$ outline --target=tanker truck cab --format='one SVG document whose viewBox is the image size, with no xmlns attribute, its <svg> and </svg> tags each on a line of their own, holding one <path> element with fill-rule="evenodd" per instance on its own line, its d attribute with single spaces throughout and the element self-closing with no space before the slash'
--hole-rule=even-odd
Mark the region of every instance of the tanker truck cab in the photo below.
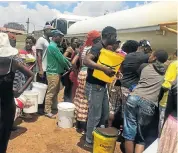
<svg viewBox="0 0 178 153">
<path fill-rule="evenodd" d="M 67 34 L 67 30 L 70 26 L 76 22 L 78 22 L 73 20 L 68 20 L 64 19 L 60 18 L 62 19 L 55 19 L 51 21 L 51 25 L 55 28 L 59 30 L 66 35 Z"/>
<path fill-rule="evenodd" d="M 79 21 L 86 20 L 92 17 L 79 16 L 71 15 L 62 15 L 62 17 L 55 18 L 55 19 L 51 21 L 51 25 L 55 28 L 59 30 L 66 35 L 69 27 L 73 24 Z"/>
</svg>

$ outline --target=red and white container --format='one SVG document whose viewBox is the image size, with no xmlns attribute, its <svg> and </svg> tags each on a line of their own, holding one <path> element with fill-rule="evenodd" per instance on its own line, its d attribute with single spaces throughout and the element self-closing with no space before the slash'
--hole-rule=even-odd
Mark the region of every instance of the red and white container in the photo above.
<svg viewBox="0 0 178 153">
<path fill-rule="evenodd" d="M 24 107 L 27 100 L 25 96 L 21 95 L 20 97 L 16 98 L 14 98 L 16 106 L 16 111 L 14 121 L 20 116 L 21 112 L 21 111 Z"/>
<path fill-rule="evenodd" d="M 25 96 L 21 95 L 20 97 L 16 98 L 15 99 L 15 103 L 18 108 L 23 109 L 25 104 L 27 100 Z"/>
</svg>

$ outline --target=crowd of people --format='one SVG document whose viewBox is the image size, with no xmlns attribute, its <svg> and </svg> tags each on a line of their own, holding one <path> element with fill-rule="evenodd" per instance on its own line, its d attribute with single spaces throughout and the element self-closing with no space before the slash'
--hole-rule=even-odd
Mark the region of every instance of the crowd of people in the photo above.
<svg viewBox="0 0 178 153">
<path fill-rule="evenodd" d="M 38 115 L 44 115 L 51 119 L 56 118 L 59 91 L 64 87 L 64 101 L 73 103 L 75 106 L 75 127 L 78 132 L 86 136 L 84 147 L 92 148 L 94 140 L 92 134 L 96 127 L 100 127 L 104 128 L 111 127 L 115 127 L 120 131 L 118 139 L 121 143 L 121 149 L 123 153 L 141 153 L 155 140 L 160 137 L 159 144 L 157 153 L 177 153 L 177 141 L 177 76 L 178 72 L 177 49 L 174 53 L 172 59 L 168 59 L 168 51 L 162 49 L 153 51 L 149 40 L 128 40 L 124 43 L 117 39 L 117 30 L 113 27 L 107 26 L 100 32 L 96 30 L 89 31 L 84 42 L 76 37 L 71 38 L 70 44 L 63 33 L 49 25 L 45 25 L 44 30 L 44 35 L 37 40 L 32 36 L 27 36 L 24 49 L 16 50 L 16 39 L 14 35 L 10 34 L 0 33 L 0 129 L 0 153 L 5 153 L 7 148 L 8 141 L 10 137 L 11 131 L 16 129 L 13 124 L 15 113 L 15 106 L 14 99 L 20 96 L 24 91 L 32 88 L 31 82 L 34 81 L 42 83 L 48 86 L 45 98 L 43 104 L 38 106 Z M 119 54 L 124 54 L 125 58 L 121 65 L 120 69 L 116 72 L 109 67 L 97 63 L 100 53 L 103 48 Z M 94 77 L 93 73 L 95 69 L 103 72 L 110 77 L 115 77 L 114 81 L 110 84 Z M 23 113 L 23 117 L 32 118 L 32 115 Z M 30 60 L 26 60 L 27 55 Z"/>
</svg>

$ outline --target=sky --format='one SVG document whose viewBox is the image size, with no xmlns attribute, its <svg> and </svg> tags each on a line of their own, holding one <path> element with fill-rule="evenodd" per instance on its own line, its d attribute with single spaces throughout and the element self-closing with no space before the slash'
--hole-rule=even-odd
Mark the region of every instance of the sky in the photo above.
<svg viewBox="0 0 178 153">
<path fill-rule="evenodd" d="M 30 20 L 30 31 L 42 29 L 46 21 L 50 21 L 54 19 L 57 13 L 58 14 L 69 14 L 85 16 L 89 16 L 93 17 L 103 15 L 106 11 L 113 12 L 140 6 L 140 5 L 144 5 L 145 3 L 149 3 L 149 1 L 22 1 L 16 1 L 12 2 L 4 1 L 0 1 L 0 12 L 1 16 L 0 23 L 0 27 L 2 27 L 5 23 L 12 22 L 17 22 L 26 25 L 27 18 L 31 19 Z"/>
</svg>

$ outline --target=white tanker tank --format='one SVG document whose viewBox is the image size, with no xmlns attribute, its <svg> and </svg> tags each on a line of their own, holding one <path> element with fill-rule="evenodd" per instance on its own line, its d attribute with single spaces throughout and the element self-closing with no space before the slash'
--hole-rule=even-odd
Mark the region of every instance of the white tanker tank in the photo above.
<svg viewBox="0 0 178 153">
<path fill-rule="evenodd" d="M 67 33 L 66 37 L 70 38 L 75 36 L 83 39 L 89 31 L 94 30 L 102 31 L 103 28 L 107 26 L 114 26 L 117 30 L 119 40 L 124 41 L 133 39 L 138 41 L 144 39 L 150 40 L 153 49 L 164 49 L 169 52 L 175 51 L 175 49 L 177 46 L 177 28 L 178 6 L 178 2 L 170 1 L 164 1 L 162 2 L 154 2 L 141 6 L 126 10 L 120 11 L 102 16 L 97 17 L 83 21 L 79 21 L 70 26 Z"/>
</svg>

